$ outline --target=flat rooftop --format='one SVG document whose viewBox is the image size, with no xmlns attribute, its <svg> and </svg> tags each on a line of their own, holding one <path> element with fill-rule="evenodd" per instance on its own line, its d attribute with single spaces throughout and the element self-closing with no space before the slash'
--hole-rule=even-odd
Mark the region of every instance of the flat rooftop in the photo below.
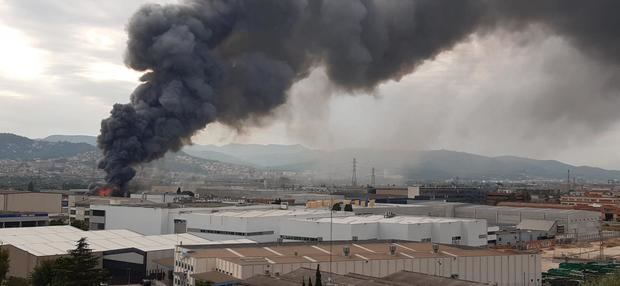
<svg viewBox="0 0 620 286">
<path fill-rule="evenodd" d="M 336 241 L 332 243 L 317 243 L 313 244 L 301 243 L 272 243 L 236 245 L 192 246 L 183 246 L 190 250 L 188 256 L 196 258 L 217 258 L 232 262 L 240 265 L 294 263 L 322 262 L 333 261 L 357 261 L 425 258 L 442 257 L 470 257 L 515 255 L 521 253 L 509 250 L 505 251 L 492 250 L 484 248 L 469 247 L 448 245 L 440 245 L 438 252 L 434 252 L 431 243 L 422 243 L 399 241 L 394 242 L 382 241 L 362 241 L 350 242 Z M 394 256 L 389 253 L 389 245 L 397 246 Z M 346 245 L 350 250 L 349 256 L 345 256 L 343 250 Z"/>
<path fill-rule="evenodd" d="M 108 202 L 96 200 L 90 204 L 93 205 L 105 205 L 123 207 L 132 207 L 155 208 L 177 209 L 186 208 L 209 208 L 232 207 L 248 207 L 252 205 L 239 206 L 228 203 L 214 202 L 194 202 L 172 203 L 157 203 L 146 200 L 139 198 L 120 198 L 123 200 L 114 201 L 114 199 Z"/>
<path fill-rule="evenodd" d="M 279 209 L 263 209 L 243 210 L 241 209 L 237 210 L 223 211 L 212 213 L 195 213 L 200 214 L 212 216 L 233 217 L 243 218 L 262 217 L 273 217 L 286 216 L 309 215 L 329 215 L 331 211 L 324 209 L 316 209 L 294 208 L 290 208 L 285 210 Z M 350 215 L 354 215 L 351 212 Z"/>
<path fill-rule="evenodd" d="M 338 285 L 357 286 L 426 286 L 431 285 L 454 286 L 471 286 L 488 285 L 480 283 L 418 273 L 406 271 L 402 271 L 380 278 L 351 273 L 343 275 L 321 271 L 322 280 L 326 281 L 328 277 L 332 279 L 332 282 Z M 267 285 L 274 286 L 298 286 L 302 280 L 307 281 L 308 277 L 315 281 L 315 277 L 316 269 L 301 268 L 278 277 L 272 277 L 264 275 L 258 275 L 242 281 L 240 285 L 259 286 Z"/>
<path fill-rule="evenodd" d="M 245 239 L 222 241 L 210 241 L 187 233 L 179 234 L 153 235 L 147 236 L 127 230 L 112 230 L 84 231 L 71 226 L 43 226 L 39 227 L 15 228 L 6 228 L 0 229 L 0 240 L 4 244 L 8 244 L 37 256 L 43 256 L 62 255 L 67 253 L 67 251 L 75 248 L 76 241 L 83 237 L 87 238 L 87 241 L 94 252 L 103 252 L 107 251 L 134 248 L 143 251 L 152 251 L 172 249 L 179 244 L 208 244 L 231 243 L 254 243 L 253 241 Z"/>
<path fill-rule="evenodd" d="M 471 222 L 482 221 L 482 220 L 463 218 L 427 217 L 429 216 L 398 216 L 387 218 L 382 215 L 359 215 L 355 216 L 330 218 L 319 218 L 297 219 L 301 221 L 311 221 L 323 223 L 330 223 L 330 219 L 335 224 L 356 224 L 379 223 L 411 224 L 436 223 L 458 222 L 467 221 Z"/>
<path fill-rule="evenodd" d="M 578 210 L 568 209 L 544 208 L 526 207 L 498 206 L 477 205 L 467 205 L 458 207 L 455 211 L 460 211 L 470 209 L 480 210 L 487 211 L 510 212 L 518 212 L 541 213 L 552 213 L 556 215 L 586 215 L 598 216 L 601 214 L 599 212 L 593 211 Z"/>
</svg>

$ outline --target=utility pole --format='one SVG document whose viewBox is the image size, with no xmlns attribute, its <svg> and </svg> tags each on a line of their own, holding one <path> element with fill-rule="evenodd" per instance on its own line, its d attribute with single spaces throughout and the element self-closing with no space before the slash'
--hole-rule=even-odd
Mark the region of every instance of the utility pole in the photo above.
<svg viewBox="0 0 620 286">
<path fill-rule="evenodd" d="M 371 182 L 371 186 L 375 187 L 373 186 L 375 186 L 375 168 L 373 167 L 372 166 Z"/>
<path fill-rule="evenodd" d="M 356 158 L 353 158 L 353 162 L 352 177 L 352 186 L 355 187 L 357 186 L 357 182 L 356 167 Z"/>
<path fill-rule="evenodd" d="M 599 247 L 600 255 L 599 253 L 600 259 L 601 261 L 605 261 L 604 252 L 604 246 L 603 233 L 603 229 L 599 230 L 599 234 L 600 242 Z"/>
</svg>

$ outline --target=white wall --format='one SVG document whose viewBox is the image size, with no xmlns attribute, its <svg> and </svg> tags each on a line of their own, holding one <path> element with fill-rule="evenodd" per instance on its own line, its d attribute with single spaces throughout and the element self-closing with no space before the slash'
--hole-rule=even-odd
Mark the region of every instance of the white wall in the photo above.
<svg viewBox="0 0 620 286">
<path fill-rule="evenodd" d="M 350 224 L 344 223 L 334 223 L 332 229 L 332 234 L 333 240 L 351 240 L 353 236 L 357 236 L 358 240 L 384 239 L 382 240 L 394 239 L 410 241 L 421 241 L 430 238 L 432 242 L 439 243 L 452 244 L 452 237 L 461 236 L 460 244 L 471 246 L 484 246 L 488 244 L 486 239 L 487 229 L 485 220 L 477 220 L 475 221 L 450 221 L 413 223 L 409 224 L 386 222 L 375 222 Z M 290 236 L 307 237 L 312 238 L 321 237 L 325 241 L 330 241 L 330 226 L 329 222 L 319 222 L 311 220 L 287 220 L 282 222 L 280 230 L 280 234 Z M 483 235 L 482 239 L 479 235 Z"/>
<path fill-rule="evenodd" d="M 168 227 L 168 209 L 143 207 L 115 206 L 113 205 L 91 205 L 91 215 L 93 210 L 105 210 L 105 230 L 118 229 L 125 229 L 140 233 L 144 235 L 151 235 L 166 234 L 170 233 Z"/>
<path fill-rule="evenodd" d="M 209 233 L 194 231 L 192 234 L 211 240 L 224 240 L 244 238 L 250 239 L 259 242 L 274 242 L 280 237 L 282 224 L 284 224 L 291 228 L 293 224 L 288 224 L 288 220 L 296 218 L 319 217 L 329 216 L 329 213 L 325 214 L 313 214 L 304 212 L 300 212 L 296 214 L 279 216 L 268 216 L 246 217 L 219 215 L 216 213 L 194 213 L 184 214 L 183 218 L 187 220 L 187 228 L 190 233 L 190 229 L 197 230 L 215 230 L 231 232 L 250 233 L 272 231 L 275 233 L 267 235 L 241 236 L 226 235 Z M 317 237 L 316 233 L 304 230 L 304 236 Z M 347 239 L 351 239 L 349 230 Z M 307 226 L 312 227 L 312 223 L 308 223 Z M 313 231 L 320 231 L 316 229 Z"/>
<path fill-rule="evenodd" d="M 519 255 L 485 256 L 453 257 L 439 257 L 407 259 L 373 260 L 367 262 L 355 260 L 333 262 L 330 268 L 329 262 L 320 262 L 321 269 L 331 269 L 335 273 L 342 275 L 352 273 L 376 277 L 383 277 L 403 270 L 446 277 L 457 275 L 459 279 L 503 286 L 525 285 L 530 286 L 542 285 L 542 279 L 540 263 L 540 254 L 523 254 Z M 243 279 L 256 275 L 263 275 L 268 268 L 272 274 L 276 272 L 283 274 L 291 272 L 301 267 L 315 269 L 318 263 L 260 264 L 248 265 L 242 267 L 222 259 L 217 259 L 216 268 L 232 273 L 236 277 Z"/>
<path fill-rule="evenodd" d="M 452 237 L 461 236 L 461 222 L 439 222 L 432 224 L 432 242 L 437 243 L 452 244 Z"/>
<path fill-rule="evenodd" d="M 482 220 L 476 220 L 472 221 L 461 221 L 462 244 L 472 246 L 480 246 L 487 245 L 488 241 L 487 237 L 488 230 L 486 221 Z"/>
</svg>

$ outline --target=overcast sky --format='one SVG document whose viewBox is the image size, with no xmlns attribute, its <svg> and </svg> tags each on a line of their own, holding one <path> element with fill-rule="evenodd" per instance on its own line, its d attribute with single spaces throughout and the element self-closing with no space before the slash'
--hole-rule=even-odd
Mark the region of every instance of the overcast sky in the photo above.
<svg viewBox="0 0 620 286">
<path fill-rule="evenodd" d="M 418 149 L 449 149 L 488 155 L 515 155 L 620 169 L 620 107 L 617 94 L 609 95 L 606 88 L 614 71 L 601 66 L 582 54 L 561 37 L 547 35 L 533 28 L 523 32 L 507 34 L 497 32 L 472 38 L 419 67 L 416 72 L 401 79 L 383 84 L 372 94 L 345 94 L 329 84 L 323 70 L 319 67 L 306 79 L 293 85 L 288 104 L 278 109 L 274 117 L 265 119 L 262 126 L 250 126 L 240 133 L 215 123 L 194 137 L 194 141 L 202 144 L 251 143 L 303 144 L 310 147 L 323 149 L 351 147 Z M 100 120 L 107 117 L 112 104 L 126 102 L 140 75 L 124 67 L 122 60 L 126 38 L 124 27 L 129 17 L 141 4 L 153 1 L 94 1 L 74 0 L 52 1 L 17 0 L 0 2 L 0 132 L 11 132 L 37 139 L 52 134 L 77 134 L 98 135 Z"/>
</svg>

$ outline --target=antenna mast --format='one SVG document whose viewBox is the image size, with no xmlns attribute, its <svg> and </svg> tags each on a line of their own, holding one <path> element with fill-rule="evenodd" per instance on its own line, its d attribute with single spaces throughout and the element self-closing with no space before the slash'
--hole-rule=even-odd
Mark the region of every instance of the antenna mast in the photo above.
<svg viewBox="0 0 620 286">
<path fill-rule="evenodd" d="M 356 158 L 353 158 L 353 162 L 352 175 L 352 186 L 355 187 L 357 186 L 357 182 L 356 165 Z"/>
<path fill-rule="evenodd" d="M 375 186 L 375 168 L 373 167 L 372 166 L 371 182 L 371 186 L 375 187 L 373 186 Z"/>
</svg>

